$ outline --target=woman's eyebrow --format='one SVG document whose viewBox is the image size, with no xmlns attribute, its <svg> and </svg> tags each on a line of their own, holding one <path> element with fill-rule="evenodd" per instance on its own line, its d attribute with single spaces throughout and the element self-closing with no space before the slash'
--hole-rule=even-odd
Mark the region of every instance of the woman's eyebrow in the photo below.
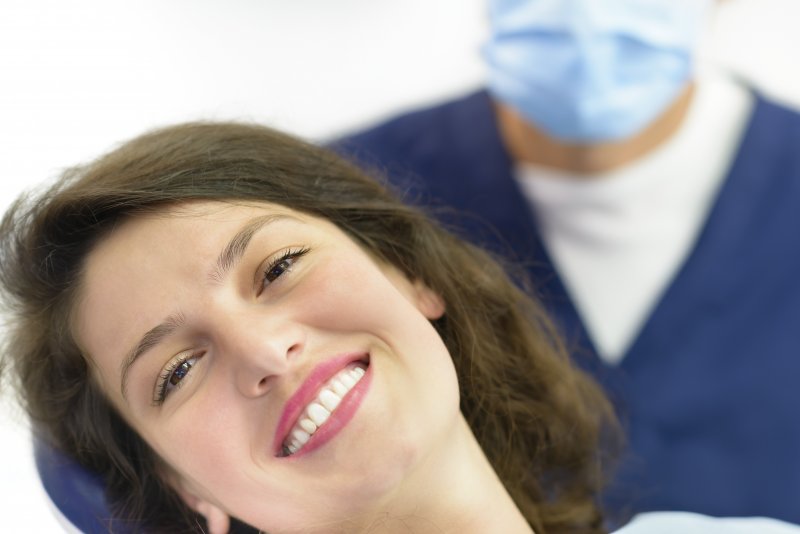
<svg viewBox="0 0 800 534">
<path fill-rule="evenodd" d="M 222 282 L 228 273 L 241 259 L 254 235 L 265 226 L 278 220 L 295 218 L 288 215 L 276 214 L 270 214 L 256 217 L 250 220 L 237 231 L 220 253 L 209 276 L 214 282 Z M 169 316 L 158 325 L 147 331 L 133 348 L 128 352 L 121 365 L 121 393 L 127 403 L 127 379 L 131 368 L 140 356 L 160 343 L 185 322 L 185 318 L 180 312 Z"/>
<path fill-rule="evenodd" d="M 127 387 L 127 380 L 130 369 L 140 356 L 152 348 L 160 343 L 175 330 L 185 322 L 185 317 L 180 312 L 169 316 L 158 325 L 146 332 L 139 341 L 127 354 L 121 366 L 121 391 L 123 398 L 127 401 L 126 391 Z"/>
<path fill-rule="evenodd" d="M 266 225 L 281 219 L 290 218 L 286 215 L 271 214 L 257 217 L 247 222 L 231 239 L 219 255 L 214 268 L 209 276 L 214 282 L 222 282 L 227 274 L 243 256 L 253 236 Z"/>
</svg>

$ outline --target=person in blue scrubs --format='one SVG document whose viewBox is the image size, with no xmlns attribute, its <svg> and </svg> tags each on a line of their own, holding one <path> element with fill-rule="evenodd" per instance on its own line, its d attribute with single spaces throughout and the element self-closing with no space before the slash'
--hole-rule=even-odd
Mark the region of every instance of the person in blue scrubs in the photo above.
<svg viewBox="0 0 800 534">
<path fill-rule="evenodd" d="M 488 87 L 462 98 L 410 113 L 336 142 L 335 149 L 367 167 L 381 169 L 406 198 L 425 206 L 466 237 L 527 266 L 536 292 L 555 318 L 578 363 L 593 373 L 611 395 L 628 431 L 629 447 L 606 503 L 614 513 L 679 510 L 722 516 L 767 516 L 800 523 L 800 386 L 800 246 L 800 114 L 766 99 L 730 74 L 697 65 L 697 44 L 714 13 L 714 0 L 489 0 L 491 35 L 483 51 L 488 69 Z"/>
</svg>

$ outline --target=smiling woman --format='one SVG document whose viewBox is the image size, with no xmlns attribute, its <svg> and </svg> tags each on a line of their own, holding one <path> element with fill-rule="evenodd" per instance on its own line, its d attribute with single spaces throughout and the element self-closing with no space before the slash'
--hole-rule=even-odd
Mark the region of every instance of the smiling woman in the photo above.
<svg viewBox="0 0 800 534">
<path fill-rule="evenodd" d="M 116 521 L 134 522 L 138 530 L 227 532 L 233 518 L 269 533 L 310 532 L 603 532 L 603 518 L 597 504 L 603 481 L 603 458 L 614 449 L 616 426 L 606 401 L 593 382 L 571 366 L 543 314 L 488 255 L 445 232 L 422 213 L 401 203 L 378 183 L 325 150 L 258 126 L 214 123 L 175 126 L 143 135 L 87 166 L 70 171 L 50 189 L 16 202 L 2 221 L 2 285 L 14 313 L 5 353 L 17 377 L 21 397 L 44 439 L 103 477 Z"/>
</svg>

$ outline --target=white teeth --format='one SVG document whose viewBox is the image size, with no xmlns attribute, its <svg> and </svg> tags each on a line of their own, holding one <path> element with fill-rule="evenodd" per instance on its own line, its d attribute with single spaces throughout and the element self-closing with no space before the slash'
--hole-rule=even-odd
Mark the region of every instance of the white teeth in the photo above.
<svg viewBox="0 0 800 534">
<path fill-rule="evenodd" d="M 291 434 L 292 443 L 296 442 L 302 445 L 306 443 L 310 439 L 310 434 L 299 428 L 295 428 Z"/>
<path fill-rule="evenodd" d="M 315 402 L 308 405 L 307 412 L 309 417 L 318 427 L 322 425 L 330 416 L 330 412 L 325 407 Z"/>
<path fill-rule="evenodd" d="M 313 434 L 318 427 L 313 421 L 306 417 L 302 417 L 298 422 L 299 426 L 306 432 L 309 434 Z"/>
<path fill-rule="evenodd" d="M 341 397 L 343 397 L 349 390 L 349 388 L 343 384 L 340 380 L 334 379 L 330 385 L 335 393 Z"/>
<path fill-rule="evenodd" d="M 338 406 L 341 401 L 341 397 L 336 394 L 328 389 L 324 389 L 319 394 L 318 398 L 322 405 L 328 410 L 332 412 Z"/>
<path fill-rule="evenodd" d="M 353 387 L 356 383 L 356 379 L 349 374 L 344 373 L 339 376 L 339 380 L 349 389 Z"/>
<path fill-rule="evenodd" d="M 295 453 L 305 445 L 320 426 L 324 424 L 346 395 L 367 372 L 362 366 L 356 366 L 341 371 L 322 388 L 314 401 L 309 404 L 285 440 L 283 446 L 283 455 L 290 455 Z"/>
</svg>

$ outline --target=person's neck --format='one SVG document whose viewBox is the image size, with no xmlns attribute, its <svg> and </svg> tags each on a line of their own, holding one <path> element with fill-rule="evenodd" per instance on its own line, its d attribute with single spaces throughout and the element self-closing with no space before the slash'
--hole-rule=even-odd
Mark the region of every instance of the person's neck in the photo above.
<svg viewBox="0 0 800 534">
<path fill-rule="evenodd" d="M 404 497 L 392 505 L 373 525 L 380 524 L 379 532 L 390 534 L 482 534 L 488 532 L 502 532 L 506 534 L 535 534 L 513 501 L 491 466 L 463 417 L 448 448 L 431 455 L 416 471 L 415 475 L 401 490 Z"/>
<path fill-rule="evenodd" d="M 528 122 L 509 106 L 500 102 L 495 102 L 495 114 L 502 139 L 513 160 L 518 163 L 524 163 L 553 168 L 577 174 L 594 174 L 606 172 L 625 165 L 650 152 L 671 137 L 679 128 L 687 113 L 694 94 L 694 84 L 689 84 L 665 112 L 638 134 L 620 141 L 604 143 L 586 144 L 572 144 L 555 139 L 549 136 Z"/>
</svg>

